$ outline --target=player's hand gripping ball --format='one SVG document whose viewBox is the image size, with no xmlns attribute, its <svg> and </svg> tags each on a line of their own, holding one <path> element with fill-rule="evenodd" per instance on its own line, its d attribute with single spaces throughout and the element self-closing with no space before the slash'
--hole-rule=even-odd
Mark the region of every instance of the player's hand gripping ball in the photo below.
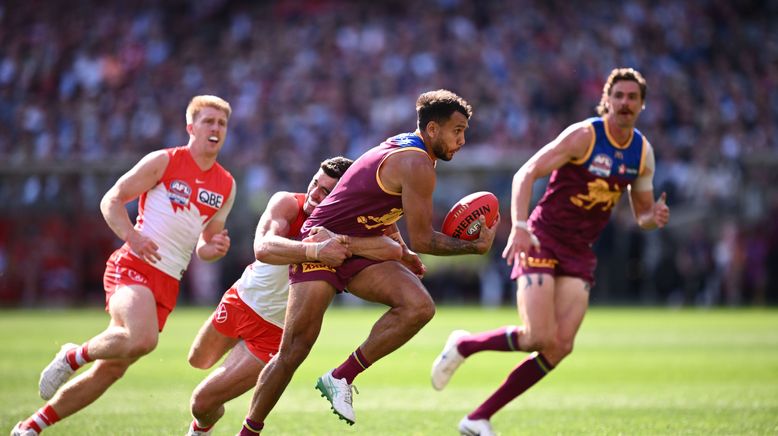
<svg viewBox="0 0 778 436">
<path fill-rule="evenodd" d="M 441 229 L 444 234 L 463 240 L 474 240 L 478 238 L 480 231 L 480 223 L 478 219 L 481 215 L 485 216 L 487 226 L 493 225 L 499 213 L 499 203 L 497 197 L 490 192 L 485 191 L 481 191 L 467 195 L 456 203 L 448 213 L 445 218 Z"/>
</svg>

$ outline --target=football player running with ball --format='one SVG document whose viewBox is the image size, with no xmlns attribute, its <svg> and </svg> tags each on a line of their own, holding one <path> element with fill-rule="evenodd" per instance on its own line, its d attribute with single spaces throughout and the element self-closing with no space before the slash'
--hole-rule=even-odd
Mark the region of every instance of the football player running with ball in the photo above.
<svg viewBox="0 0 778 436">
<path fill-rule="evenodd" d="M 418 257 L 403 245 L 402 261 L 377 261 L 357 256 L 349 258 L 336 268 L 314 261 L 301 262 L 290 266 L 290 288 L 284 331 L 279 351 L 263 369 L 259 377 L 249 412 L 240 434 L 254 436 L 262 430 L 265 419 L 281 396 L 296 370 L 308 355 L 320 332 L 325 312 L 336 293 L 345 290 L 365 300 L 390 306 L 374 325 L 365 341 L 337 367 L 317 379 L 316 387 L 330 403 L 335 414 L 351 425 L 357 420 L 352 405 L 353 380 L 363 371 L 410 340 L 435 315 L 434 303 L 419 278 L 424 269 Z M 445 255 L 488 252 L 497 228 L 483 226 L 477 240 L 467 242 L 434 231 L 432 224 L 432 198 L 436 179 L 435 164 L 438 159 L 448 161 L 465 144 L 465 132 L 473 109 L 463 99 L 450 91 L 438 90 L 424 93 L 416 101 L 418 131 L 394 136 L 364 153 L 345 173 L 333 191 L 314 211 L 302 227 L 301 235 L 306 238 L 313 227 L 320 226 L 350 238 L 397 234 L 396 222 L 405 215 L 411 249 L 422 253 Z"/>
<path fill-rule="evenodd" d="M 554 369 L 572 350 L 575 337 L 587 309 L 596 261 L 592 246 L 609 220 L 612 210 L 625 190 L 629 193 L 634 218 L 642 229 L 649 230 L 665 227 L 670 217 L 664 193 L 655 202 L 653 189 L 654 153 L 648 141 L 634 126 L 644 106 L 647 84 L 640 73 L 630 68 L 617 68 L 612 71 L 604 86 L 597 117 L 573 124 L 540 150 L 519 169 L 513 178 L 511 211 L 512 229 L 502 255 L 513 268 L 511 279 L 517 279 L 517 307 L 524 326 L 505 326 L 495 330 L 472 334 L 461 330 L 453 331 L 432 368 L 432 384 L 435 389 L 442 390 L 465 359 L 475 353 L 486 350 L 531 352 L 508 376 L 500 387 L 479 406 L 460 421 L 458 430 L 465 435 L 492 435 L 491 416 Z M 534 181 L 550 174 L 550 179 L 544 195 L 530 216 L 528 212 Z"/>
</svg>

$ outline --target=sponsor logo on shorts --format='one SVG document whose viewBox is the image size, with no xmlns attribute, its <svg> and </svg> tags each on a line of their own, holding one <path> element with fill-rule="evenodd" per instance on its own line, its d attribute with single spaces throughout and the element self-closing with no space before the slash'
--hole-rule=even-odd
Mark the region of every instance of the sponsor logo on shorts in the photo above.
<svg viewBox="0 0 778 436">
<path fill-rule="evenodd" d="M 335 269 L 323 263 L 317 262 L 307 262 L 302 264 L 302 273 L 307 273 L 315 271 L 324 271 L 335 272 Z"/>
<path fill-rule="evenodd" d="M 223 203 L 224 197 L 223 195 L 207 190 L 208 189 L 198 188 L 197 201 L 200 203 L 217 209 L 221 207 Z"/>
<path fill-rule="evenodd" d="M 524 259 L 525 266 L 536 268 L 549 268 L 553 269 L 559 261 L 555 259 L 539 258 L 528 256 Z"/>
<path fill-rule="evenodd" d="M 131 280 L 138 283 L 143 283 L 143 284 L 147 283 L 147 280 L 145 276 L 134 270 L 129 268 L 125 271 L 127 272 L 127 277 Z"/>
<path fill-rule="evenodd" d="M 226 307 L 224 303 L 220 303 L 215 313 L 214 318 L 215 322 L 219 323 L 223 323 L 226 322 L 228 316 L 228 312 Z"/>
</svg>

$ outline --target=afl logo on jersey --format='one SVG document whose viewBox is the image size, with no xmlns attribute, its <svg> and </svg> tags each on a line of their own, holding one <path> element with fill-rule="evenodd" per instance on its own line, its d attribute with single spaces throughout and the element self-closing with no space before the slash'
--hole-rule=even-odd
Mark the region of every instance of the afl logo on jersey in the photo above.
<svg viewBox="0 0 778 436">
<path fill-rule="evenodd" d="M 609 177 L 611 173 L 613 162 L 612 158 L 606 154 L 597 154 L 592 160 L 588 170 L 593 174 L 600 177 Z"/>
<path fill-rule="evenodd" d="M 179 180 L 172 181 L 168 190 L 168 196 L 170 201 L 181 206 L 188 206 L 190 196 L 192 191 L 190 186 L 186 182 Z"/>
<path fill-rule="evenodd" d="M 201 188 L 200 188 L 197 195 L 197 199 L 199 203 L 218 209 L 223 205 L 224 196 L 220 194 Z"/>
</svg>

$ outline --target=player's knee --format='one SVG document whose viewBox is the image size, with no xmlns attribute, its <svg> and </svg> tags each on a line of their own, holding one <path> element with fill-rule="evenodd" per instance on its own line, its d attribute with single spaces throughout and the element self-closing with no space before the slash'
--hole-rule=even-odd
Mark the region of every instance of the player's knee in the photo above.
<svg viewBox="0 0 778 436">
<path fill-rule="evenodd" d="M 567 356 L 572 353 L 574 345 L 574 341 L 572 340 L 558 339 L 557 342 L 556 354 L 559 360 Z"/>
<path fill-rule="evenodd" d="M 435 305 L 432 299 L 428 295 L 424 294 L 424 296 L 416 298 L 403 307 L 404 317 L 407 323 L 421 327 L 425 325 L 433 318 L 436 311 Z"/>
<path fill-rule="evenodd" d="M 194 368 L 199 369 L 208 369 L 212 367 L 215 362 L 210 356 L 205 356 L 205 355 L 193 352 L 190 352 L 188 359 L 189 364 Z"/>
<path fill-rule="evenodd" d="M 305 334 L 301 335 L 295 335 L 295 337 L 285 343 L 283 343 L 278 353 L 277 358 L 278 363 L 286 366 L 297 367 L 306 358 L 314 344 L 316 337 L 310 335 Z"/>
<path fill-rule="evenodd" d="M 148 337 L 146 338 L 140 338 L 132 342 L 128 348 L 127 353 L 127 357 L 131 358 L 135 358 L 144 356 L 148 354 L 153 351 L 156 347 L 158 342 L 156 338 L 152 337 Z"/>
<path fill-rule="evenodd" d="M 212 412 L 215 407 L 213 401 L 209 395 L 205 395 L 198 389 L 193 395 L 190 402 L 190 410 L 192 415 L 196 418 L 202 420 L 212 413 Z"/>
<path fill-rule="evenodd" d="M 430 299 L 426 299 L 417 306 L 415 316 L 416 314 L 416 321 L 421 324 L 426 325 L 434 316 L 436 312 L 436 308 L 434 302 Z"/>
<path fill-rule="evenodd" d="M 99 362 L 99 365 L 96 365 L 95 372 L 98 377 L 104 380 L 108 380 L 112 383 L 120 379 L 125 373 L 129 366 L 129 364 L 121 360 L 105 360 Z"/>
<path fill-rule="evenodd" d="M 527 330 L 525 334 L 520 341 L 521 346 L 523 350 L 530 351 L 548 352 L 555 349 L 557 346 L 557 340 L 556 336 L 553 332 L 545 331 L 537 331 Z"/>
</svg>

